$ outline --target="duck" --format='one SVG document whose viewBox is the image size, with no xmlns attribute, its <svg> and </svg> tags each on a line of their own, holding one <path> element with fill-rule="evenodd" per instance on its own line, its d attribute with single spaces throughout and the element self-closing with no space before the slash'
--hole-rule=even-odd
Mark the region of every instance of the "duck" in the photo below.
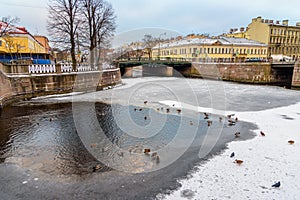
<svg viewBox="0 0 300 200">
<path fill-rule="evenodd" d="M 280 181 L 276 183 L 271 186 L 277 188 L 280 187 L 281 184 Z"/>
<path fill-rule="evenodd" d="M 243 162 L 243 160 L 236 159 L 235 162 L 236 164 L 241 165 Z"/>
<path fill-rule="evenodd" d="M 290 144 L 294 144 L 296 142 L 293 140 L 289 140 L 288 143 Z"/>
<path fill-rule="evenodd" d="M 144 151 L 145 155 L 146 154 L 150 153 L 151 149 L 149 148 L 145 148 Z"/>
<path fill-rule="evenodd" d="M 100 169 L 101 169 L 101 166 L 102 165 L 98 164 L 97 165 L 93 167 L 93 172 L 95 172 Z"/>
<path fill-rule="evenodd" d="M 230 118 L 234 116 L 236 114 L 231 114 L 227 115 L 228 118 Z"/>
<path fill-rule="evenodd" d="M 208 120 L 207 123 L 208 126 L 211 126 L 212 125 L 212 121 L 210 120 Z"/>
<path fill-rule="evenodd" d="M 236 132 L 235 135 L 235 137 L 240 137 L 240 132 Z"/>
</svg>

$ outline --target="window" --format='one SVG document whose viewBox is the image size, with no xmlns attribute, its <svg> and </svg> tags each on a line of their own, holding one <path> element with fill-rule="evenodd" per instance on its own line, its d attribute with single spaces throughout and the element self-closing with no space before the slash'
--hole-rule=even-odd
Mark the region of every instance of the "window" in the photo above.
<svg viewBox="0 0 300 200">
<path fill-rule="evenodd" d="M 210 54 L 210 48 L 207 48 L 207 53 Z"/>
<path fill-rule="evenodd" d="M 0 39 L 0 46 L 2 46 L 2 41 Z"/>
</svg>

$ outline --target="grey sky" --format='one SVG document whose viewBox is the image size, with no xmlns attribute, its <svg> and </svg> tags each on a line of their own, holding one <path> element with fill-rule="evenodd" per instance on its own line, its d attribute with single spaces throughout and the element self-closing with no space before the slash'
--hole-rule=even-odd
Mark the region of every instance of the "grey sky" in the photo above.
<svg viewBox="0 0 300 200">
<path fill-rule="evenodd" d="M 290 24 L 294 24 L 300 20 L 299 10 L 300 6 L 300 1 L 296 0 L 283 1 L 279 0 L 251 0 L 246 1 L 238 0 L 211 0 L 207 1 L 201 0 L 109 0 L 112 4 L 117 16 L 117 34 L 135 29 L 148 28 L 159 28 L 172 30 L 181 34 L 185 35 L 189 33 L 209 33 L 212 35 L 217 35 L 227 31 L 232 27 L 237 27 L 246 26 L 250 23 L 252 18 L 259 16 L 264 18 L 277 20 L 290 19 Z M 0 0 L 0 9 L 1 17 L 6 16 L 18 16 L 21 20 L 19 25 L 24 26 L 33 34 L 43 34 L 47 36 L 46 26 L 47 16 L 47 6 L 48 0 Z"/>
</svg>

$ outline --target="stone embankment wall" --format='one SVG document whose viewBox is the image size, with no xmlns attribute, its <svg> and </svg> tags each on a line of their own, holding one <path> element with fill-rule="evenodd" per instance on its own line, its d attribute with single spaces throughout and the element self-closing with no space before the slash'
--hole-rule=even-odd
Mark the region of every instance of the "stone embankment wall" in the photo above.
<svg viewBox="0 0 300 200">
<path fill-rule="evenodd" d="M 231 81 L 243 83 L 262 84 L 281 85 L 282 83 L 291 84 L 292 73 L 289 77 L 285 75 L 289 72 L 285 72 L 285 69 L 272 69 L 271 64 L 269 63 L 192 63 L 191 76 L 194 77 L 200 77 L 214 79 L 218 79 L 227 81 Z"/>
<path fill-rule="evenodd" d="M 75 91 L 91 91 L 100 90 L 106 87 L 122 83 L 121 82 L 121 75 L 119 69 L 109 69 L 102 72 L 93 71 L 85 72 L 75 72 L 63 73 L 43 74 L 13 73 L 4 73 L 8 70 L 4 66 L 0 64 L 0 108 L 9 103 L 15 100 L 35 97 L 44 95 L 64 93 Z"/>
<path fill-rule="evenodd" d="M 294 89 L 298 89 L 296 90 L 300 89 L 300 65 L 298 61 L 294 66 L 293 76 L 292 83 L 292 88 Z"/>
</svg>

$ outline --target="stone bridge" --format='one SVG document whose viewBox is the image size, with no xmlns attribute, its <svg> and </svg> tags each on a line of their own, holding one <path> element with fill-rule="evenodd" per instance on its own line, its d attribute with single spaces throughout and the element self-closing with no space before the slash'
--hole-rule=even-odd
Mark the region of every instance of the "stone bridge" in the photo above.
<svg viewBox="0 0 300 200">
<path fill-rule="evenodd" d="M 294 68 L 295 63 L 280 63 L 258 62 L 236 63 L 221 63 L 199 62 L 177 61 L 171 61 L 165 60 L 163 61 L 126 61 L 116 63 L 120 67 L 122 76 L 125 77 L 152 76 L 174 76 L 195 77 L 238 82 L 242 83 L 276 85 L 290 88 L 294 86 L 300 86 L 300 75 L 299 68 Z"/>
</svg>

